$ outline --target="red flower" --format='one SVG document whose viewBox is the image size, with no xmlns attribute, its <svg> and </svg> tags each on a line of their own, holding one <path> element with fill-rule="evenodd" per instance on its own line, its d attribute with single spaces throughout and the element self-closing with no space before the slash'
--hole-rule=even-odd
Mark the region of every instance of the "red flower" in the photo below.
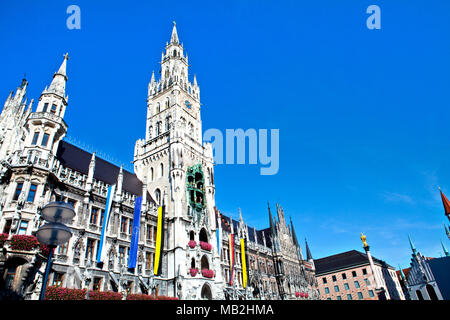
<svg viewBox="0 0 450 320">
<path fill-rule="evenodd" d="M 193 249 L 197 245 L 196 241 L 192 240 L 191 240 L 188 242 L 188 246 Z"/>
<path fill-rule="evenodd" d="M 39 242 L 35 236 L 21 235 L 13 235 L 11 239 L 10 245 L 11 249 L 15 250 L 26 251 L 30 251 L 39 246 Z"/>
<path fill-rule="evenodd" d="M 211 251 L 212 247 L 212 245 L 211 244 L 206 242 L 200 241 L 200 245 L 202 249 L 207 251 Z"/>
<path fill-rule="evenodd" d="M 7 240 L 9 236 L 8 234 L 4 233 L 0 233 L 0 242 L 3 242 Z"/>
<path fill-rule="evenodd" d="M 189 270 L 192 277 L 195 277 L 197 275 L 198 271 L 198 269 L 194 268 L 190 268 L 190 270 Z"/>
<path fill-rule="evenodd" d="M 298 297 L 300 296 L 300 293 L 299 292 L 295 292 L 295 296 Z"/>
<path fill-rule="evenodd" d="M 213 278 L 214 276 L 214 271 L 212 270 L 207 269 L 203 269 L 202 271 L 202 275 L 207 278 Z"/>
</svg>

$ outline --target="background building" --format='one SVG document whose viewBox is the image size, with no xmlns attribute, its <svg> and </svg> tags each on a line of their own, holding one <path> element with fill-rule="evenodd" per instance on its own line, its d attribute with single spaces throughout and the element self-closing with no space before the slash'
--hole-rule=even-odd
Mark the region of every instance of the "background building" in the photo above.
<svg viewBox="0 0 450 320">
<path fill-rule="evenodd" d="M 320 294 L 320 298 L 324 300 L 371 300 L 388 299 L 403 300 L 405 299 L 393 267 L 381 260 L 374 258 L 372 267 L 367 254 L 354 250 L 353 250 L 314 260 L 316 271 L 316 278 L 318 283 Z M 385 294 L 380 294 L 380 291 L 385 291 Z"/>
</svg>

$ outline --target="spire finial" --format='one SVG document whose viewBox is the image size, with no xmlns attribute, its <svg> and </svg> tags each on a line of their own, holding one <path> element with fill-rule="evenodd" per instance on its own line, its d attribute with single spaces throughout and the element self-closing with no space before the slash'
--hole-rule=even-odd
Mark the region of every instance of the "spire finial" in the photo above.
<svg viewBox="0 0 450 320">
<path fill-rule="evenodd" d="M 449 258 L 450 254 L 444 245 L 442 241 L 443 240 L 440 240 L 442 248 L 443 248 L 444 253 L 447 258 L 448 256 Z"/>
<path fill-rule="evenodd" d="M 178 36 L 177 34 L 176 23 L 177 22 L 173 21 L 173 27 L 170 43 L 174 43 L 178 44 L 179 42 Z"/>
<path fill-rule="evenodd" d="M 415 255 L 417 250 L 416 249 L 409 235 L 408 236 L 408 237 L 411 249 L 414 255 Z"/>
</svg>

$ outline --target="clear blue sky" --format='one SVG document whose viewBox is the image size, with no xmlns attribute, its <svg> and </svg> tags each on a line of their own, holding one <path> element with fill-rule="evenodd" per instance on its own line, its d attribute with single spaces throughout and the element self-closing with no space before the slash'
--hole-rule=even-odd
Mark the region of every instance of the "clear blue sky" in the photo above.
<svg viewBox="0 0 450 320">
<path fill-rule="evenodd" d="M 203 129 L 212 128 L 280 128 L 280 170 L 276 176 L 260 176 L 258 165 L 220 165 L 216 167 L 216 203 L 219 209 L 236 217 L 240 206 L 248 224 L 261 228 L 268 227 L 267 200 L 274 207 L 278 201 L 293 220 L 298 238 L 307 237 L 313 256 L 317 258 L 351 249 L 361 250 L 360 232 L 366 233 L 373 255 L 395 266 L 409 264 L 410 251 L 406 236 L 410 234 L 418 249 L 427 256 L 441 256 L 440 239 L 450 248 L 442 226 L 446 221 L 438 190 L 439 185 L 450 197 L 450 141 L 449 137 L 450 63 L 450 1 L 359 1 L 236 1 L 131 1 L 3 1 L 0 8 L 0 99 L 5 100 L 10 90 L 18 86 L 25 72 L 30 83 L 28 96 L 37 99 L 61 63 L 63 53 L 69 52 L 67 93 L 70 99 L 65 118 L 69 126 L 69 135 L 116 159 L 119 164 L 132 162 L 135 141 L 145 135 L 146 93 L 152 70 L 157 72 L 163 46 L 170 37 L 172 21 L 176 20 L 180 38 L 189 55 L 191 77 L 196 74 L 201 90 Z M 381 7 L 381 30 L 368 30 L 366 8 L 373 3 Z M 81 7 L 81 30 L 68 30 L 66 9 L 72 3 Z"/>
</svg>

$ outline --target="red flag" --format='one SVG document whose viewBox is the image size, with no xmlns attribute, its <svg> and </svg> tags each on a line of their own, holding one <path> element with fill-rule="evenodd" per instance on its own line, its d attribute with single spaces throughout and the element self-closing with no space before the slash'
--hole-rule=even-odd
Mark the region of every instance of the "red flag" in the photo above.
<svg viewBox="0 0 450 320">
<path fill-rule="evenodd" d="M 442 200 L 445 211 L 445 215 L 449 216 L 450 214 L 450 203 L 448 199 L 446 197 L 442 192 L 440 189 L 440 191 Z"/>
</svg>

